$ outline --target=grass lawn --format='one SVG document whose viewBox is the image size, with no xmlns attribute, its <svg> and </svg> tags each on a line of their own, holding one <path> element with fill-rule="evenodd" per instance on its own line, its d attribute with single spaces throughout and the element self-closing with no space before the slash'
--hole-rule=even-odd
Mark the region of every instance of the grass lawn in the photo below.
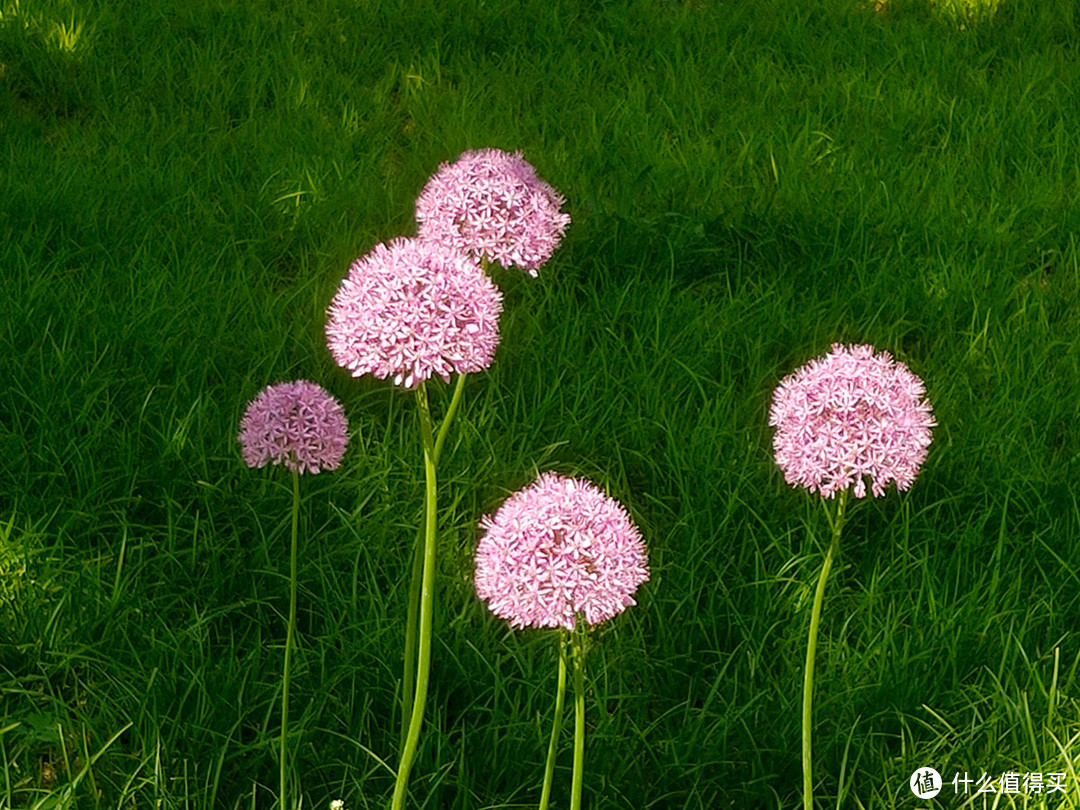
<svg viewBox="0 0 1080 810">
<path fill-rule="evenodd" d="M 451 810 L 537 807 L 554 707 L 557 635 L 511 628 L 478 601 L 471 583 L 479 520 L 545 469 L 587 478 L 626 506 L 647 543 L 652 577 L 629 610 L 593 631 L 587 673 L 586 809 L 801 807 L 801 687 L 812 594 L 830 536 L 821 498 L 787 485 L 772 456 L 771 396 L 780 379 L 840 341 L 888 350 L 923 380 L 938 423 L 926 462 L 911 490 L 852 501 L 818 636 L 813 769 L 818 808 L 1080 807 L 1080 10 L 1069 0 L 1001 0 L 992 14 L 958 1 L 950 14 L 914 0 L 639 0 L 311 0 L 0 0 L 0 809 L 276 807 L 282 666 L 288 598 L 291 479 L 281 468 L 247 469 L 236 438 L 244 407 L 265 385 L 301 377 L 321 383 L 344 404 L 352 438 L 341 469 L 302 480 L 298 617 L 291 686 L 291 777 L 307 809 L 388 807 L 399 750 L 401 660 L 412 544 L 421 518 L 424 477 L 413 394 L 336 367 L 324 342 L 325 311 L 351 261 L 384 240 L 415 233 L 414 200 L 431 173 L 469 148 L 519 150 L 564 197 L 573 224 L 539 277 L 492 267 L 504 297 L 500 345 L 490 370 L 472 375 L 439 464 L 440 546 L 431 689 L 408 807 Z M 552 807 L 569 807 L 572 717 L 566 714 Z M 1062 775 L 1063 792 L 1006 791 L 1005 773 Z M 926 765 L 946 778 L 938 799 L 919 801 L 907 784 Z M 427 386 L 436 420 L 445 413 L 452 388 L 438 380 Z M 997 793 L 974 793 L 985 773 Z"/>
</svg>

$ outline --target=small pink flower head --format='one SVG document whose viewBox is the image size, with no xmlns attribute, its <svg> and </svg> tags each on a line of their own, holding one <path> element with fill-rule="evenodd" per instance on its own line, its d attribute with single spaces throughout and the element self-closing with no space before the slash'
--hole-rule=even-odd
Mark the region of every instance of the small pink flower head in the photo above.
<svg viewBox="0 0 1080 810">
<path fill-rule="evenodd" d="M 336 470 L 339 466 L 348 441 L 347 422 L 343 409 L 336 399 L 317 384 L 303 380 L 269 386 L 250 402 L 240 424 L 239 440 L 245 462 L 252 468 L 264 466 L 268 463 L 282 464 L 299 473 L 318 473 L 321 469 Z"/>
<path fill-rule="evenodd" d="M 558 210 L 565 201 L 555 189 L 538 177 L 533 167 L 523 159 L 521 153 L 510 154 L 497 149 L 465 151 L 453 164 L 443 163 L 428 182 L 415 203 L 419 237 L 436 241 L 467 251 L 477 258 L 497 262 L 506 268 L 516 265 L 535 277 L 538 269 L 551 257 L 571 219 Z"/>
<path fill-rule="evenodd" d="M 411 389 L 436 373 L 448 382 L 451 374 L 480 371 L 491 364 L 499 339 L 498 320 L 502 307 L 502 294 L 474 260 L 459 250 L 412 238 L 401 238 L 376 246 L 370 253 L 354 262 L 329 306 L 326 328 L 327 344 L 336 362 L 357 377 L 369 373 Z"/>
<path fill-rule="evenodd" d="M 573 630 L 578 612 L 593 626 L 636 604 L 631 594 L 649 577 L 645 547 L 639 533 L 623 507 L 589 482 L 545 472 L 531 485 L 509 497 L 492 517 L 485 516 L 479 525 L 485 532 L 477 548 L 475 584 L 479 598 L 487 602 L 491 611 L 515 627 L 562 627 Z"/>
<path fill-rule="evenodd" d="M 788 483 L 805 487 L 827 498 L 853 485 L 853 494 L 860 499 L 866 495 L 865 475 L 870 478 L 873 495 L 882 496 L 888 483 L 893 480 L 901 491 L 909 488 L 927 454 L 934 422 L 923 382 L 902 363 L 895 362 L 888 353 L 875 354 L 872 345 L 843 346 L 835 343 L 829 354 L 812 361 L 783 379 L 775 392 L 768 423 L 778 428 L 774 438 L 775 458 Z"/>
</svg>

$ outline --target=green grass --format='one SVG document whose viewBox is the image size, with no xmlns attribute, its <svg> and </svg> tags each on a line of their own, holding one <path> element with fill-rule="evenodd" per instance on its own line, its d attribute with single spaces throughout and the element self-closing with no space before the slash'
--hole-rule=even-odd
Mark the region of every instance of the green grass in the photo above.
<svg viewBox="0 0 1080 810">
<path fill-rule="evenodd" d="M 938 796 L 940 807 L 1080 807 L 1080 207 L 1080 18 L 1071 2 L 1003 0 L 994 13 L 946 14 L 916 0 L 890 0 L 885 14 L 857 2 L 570 2 L 318 0 L 310 3 L 0 0 L 0 743 L 0 808 L 264 808 L 273 805 L 287 587 L 288 476 L 244 467 L 235 438 L 245 404 L 266 384 L 305 376 L 326 386 L 345 403 L 353 437 L 341 471 L 303 480 L 299 616 L 290 723 L 304 807 L 384 808 L 392 791 L 409 552 L 422 506 L 422 468 L 413 396 L 335 368 L 322 339 L 325 308 L 351 260 L 381 241 L 414 231 L 412 202 L 430 173 L 468 147 L 518 148 L 565 197 L 574 224 L 538 280 L 495 269 L 506 299 L 496 363 L 471 379 L 440 465 L 441 561 L 431 695 L 410 806 L 456 810 L 532 807 L 538 802 L 554 698 L 557 643 L 554 633 L 512 632 L 477 600 L 469 583 L 478 520 L 542 469 L 587 476 L 629 507 L 649 546 L 652 576 L 635 607 L 597 631 L 588 665 L 587 808 L 790 808 L 800 801 L 800 686 L 811 592 L 829 535 L 820 504 L 785 484 L 772 459 L 767 407 L 778 379 L 840 340 L 888 349 L 924 380 L 939 424 L 925 466 L 911 491 L 853 505 L 826 597 L 817 664 L 815 771 L 820 808 L 922 807 L 906 786 L 913 770 L 1067 773 L 1068 795 Z M 556 771 L 554 806 L 566 806 L 570 777 L 569 729 Z M 450 391 L 432 385 L 436 419 Z"/>
</svg>

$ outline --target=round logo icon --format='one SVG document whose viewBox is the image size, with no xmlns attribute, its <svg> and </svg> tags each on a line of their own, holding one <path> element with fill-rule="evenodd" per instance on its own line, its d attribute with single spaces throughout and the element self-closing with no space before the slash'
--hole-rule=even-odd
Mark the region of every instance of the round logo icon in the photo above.
<svg viewBox="0 0 1080 810">
<path fill-rule="evenodd" d="M 912 792 L 920 798 L 933 798 L 939 793 L 942 787 L 942 780 L 940 774 L 932 767 L 919 767 L 912 775 L 909 781 Z"/>
</svg>

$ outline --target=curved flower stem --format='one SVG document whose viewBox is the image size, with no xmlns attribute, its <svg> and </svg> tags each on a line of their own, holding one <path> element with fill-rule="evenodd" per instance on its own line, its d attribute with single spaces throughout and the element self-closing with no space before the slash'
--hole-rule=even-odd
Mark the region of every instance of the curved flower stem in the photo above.
<svg viewBox="0 0 1080 810">
<path fill-rule="evenodd" d="M 825 587 L 833 559 L 838 551 L 848 493 L 847 489 L 840 491 L 835 519 L 829 516 L 832 538 L 819 577 L 812 608 L 806 662 L 805 666 L 802 714 L 802 756 L 804 799 L 804 810 L 813 810 L 813 802 L 812 755 L 811 751 L 812 713 L 812 698 L 817 637 L 820 621 Z"/>
<path fill-rule="evenodd" d="M 450 425 L 460 404 L 467 374 L 461 373 L 456 380 L 455 387 L 451 400 L 446 413 L 440 426 L 434 448 L 434 456 L 435 462 L 437 465 L 444 442 Z"/>
<path fill-rule="evenodd" d="M 402 750 L 392 803 L 393 810 L 403 808 L 409 775 L 418 745 L 427 693 L 430 667 L 434 598 L 434 575 L 436 560 L 437 522 L 435 449 L 427 396 L 423 383 L 417 389 L 421 436 L 423 445 L 426 487 L 425 500 L 425 535 L 422 580 L 419 605 L 418 652 L 417 676 L 413 703 L 405 744 Z"/>
<path fill-rule="evenodd" d="M 573 769 L 571 799 L 571 810 L 580 810 L 584 770 L 585 713 L 584 694 L 584 680 L 585 636 L 586 628 L 583 618 L 579 615 L 572 636 L 574 686 L 575 692 L 575 728 Z"/>
<path fill-rule="evenodd" d="M 281 729 L 280 742 L 280 783 L 279 810 L 289 810 L 291 804 L 287 790 L 287 761 L 286 756 L 289 707 L 290 666 L 293 637 L 295 633 L 297 606 L 297 556 L 298 518 L 300 502 L 299 475 L 297 471 L 292 470 L 293 496 L 291 523 L 290 580 L 290 598 L 285 650 L 282 692 Z"/>
<path fill-rule="evenodd" d="M 417 614 L 419 610 L 419 597 L 423 569 L 425 525 L 421 525 L 418 530 L 413 552 L 413 558 L 407 606 L 406 628 L 402 685 L 402 717 L 399 750 L 404 750 L 408 729 L 410 724 L 413 705 L 417 626 Z M 434 463 L 437 465 L 449 427 L 461 402 L 466 374 L 459 374 L 447 412 L 440 426 L 433 450 Z M 425 515 L 427 506 L 427 493 L 425 489 Z"/>
<path fill-rule="evenodd" d="M 560 630 L 559 639 L 559 650 L 556 703 L 554 717 L 545 770 L 545 774 L 539 810 L 547 810 L 549 804 L 557 747 L 558 738 L 561 730 L 564 705 L 566 678 L 566 662 L 567 630 Z"/>
</svg>

